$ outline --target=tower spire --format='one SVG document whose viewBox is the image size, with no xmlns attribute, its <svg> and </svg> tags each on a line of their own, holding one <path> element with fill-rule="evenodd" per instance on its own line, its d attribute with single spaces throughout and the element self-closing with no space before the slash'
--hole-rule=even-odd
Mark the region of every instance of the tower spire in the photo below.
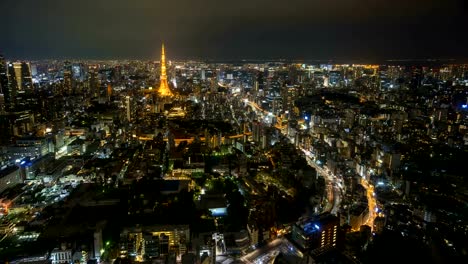
<svg viewBox="0 0 468 264">
<path fill-rule="evenodd" d="M 162 43 L 161 55 L 160 66 L 161 64 L 160 84 L 158 91 L 159 95 L 164 97 L 168 97 L 173 96 L 173 94 L 169 87 L 167 80 L 166 66 L 166 62 L 165 53 L 164 43 Z"/>
</svg>

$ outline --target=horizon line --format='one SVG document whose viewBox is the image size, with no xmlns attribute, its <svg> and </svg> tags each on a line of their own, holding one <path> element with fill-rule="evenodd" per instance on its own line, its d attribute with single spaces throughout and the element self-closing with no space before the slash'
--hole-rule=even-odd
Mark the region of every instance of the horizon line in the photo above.
<svg viewBox="0 0 468 264">
<path fill-rule="evenodd" d="M 423 62 L 430 63 L 436 63 L 453 62 L 461 64 L 468 63 L 468 59 L 464 58 L 398 58 L 376 59 L 351 59 L 331 58 L 323 59 L 311 58 L 307 59 L 301 58 L 182 58 L 177 58 L 175 59 L 170 59 L 167 61 L 188 61 L 221 63 L 224 62 L 230 63 L 239 62 L 287 62 L 291 63 L 300 62 L 334 62 L 340 64 L 367 64 L 398 63 L 419 63 Z M 43 58 L 39 59 L 29 58 L 12 58 L 10 59 L 4 56 L 5 61 L 65 61 L 69 60 L 76 61 L 158 61 L 161 59 L 124 58 L 85 58 L 69 57 Z"/>
</svg>

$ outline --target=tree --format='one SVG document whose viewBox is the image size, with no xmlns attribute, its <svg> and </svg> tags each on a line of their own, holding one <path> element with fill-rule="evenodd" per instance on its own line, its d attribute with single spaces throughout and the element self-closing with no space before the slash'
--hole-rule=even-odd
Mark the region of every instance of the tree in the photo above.
<svg viewBox="0 0 468 264">
<path fill-rule="evenodd" d="M 227 207 L 228 216 L 226 220 L 227 225 L 229 230 L 233 231 L 237 231 L 242 229 L 246 227 L 247 223 L 248 211 L 244 204 L 245 200 L 241 193 L 237 190 L 233 192 L 228 196 L 227 195 L 228 201 L 228 209 Z"/>
</svg>

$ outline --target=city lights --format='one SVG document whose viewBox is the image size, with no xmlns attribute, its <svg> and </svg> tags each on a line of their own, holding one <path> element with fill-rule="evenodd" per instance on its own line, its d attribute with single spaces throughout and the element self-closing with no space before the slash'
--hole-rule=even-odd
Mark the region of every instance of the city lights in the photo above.
<svg viewBox="0 0 468 264">
<path fill-rule="evenodd" d="M 392 1 L 378 5 L 362 0 L 341 1 L 339 7 L 332 1 L 269 1 L 262 4 L 241 0 L 235 2 L 179 1 L 60 1 L 15 1 L 0 1 L 3 28 L 0 55 L 0 260 L 7 263 L 181 263 L 185 264 L 246 263 L 432 263 L 464 263 L 468 250 L 466 176 L 468 169 L 468 65 L 466 61 L 466 13 L 453 1 L 431 0 L 408 4 Z"/>
</svg>

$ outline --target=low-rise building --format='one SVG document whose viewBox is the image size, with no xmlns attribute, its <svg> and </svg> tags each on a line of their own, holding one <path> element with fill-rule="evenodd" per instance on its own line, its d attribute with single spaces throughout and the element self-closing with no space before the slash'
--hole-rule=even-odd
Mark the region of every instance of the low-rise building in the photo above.
<svg viewBox="0 0 468 264">
<path fill-rule="evenodd" d="M 19 172 L 20 172 L 19 167 L 15 166 L 6 166 L 1 169 L 0 170 L 0 193 L 1 193 L 8 188 L 14 187 L 16 185 L 22 183 L 22 179 Z"/>
</svg>

